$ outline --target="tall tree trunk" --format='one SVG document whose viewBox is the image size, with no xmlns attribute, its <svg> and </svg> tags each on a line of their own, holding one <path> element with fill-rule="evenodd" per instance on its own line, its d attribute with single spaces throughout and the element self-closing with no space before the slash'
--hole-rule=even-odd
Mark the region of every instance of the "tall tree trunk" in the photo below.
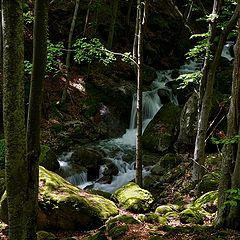
<svg viewBox="0 0 240 240">
<path fill-rule="evenodd" d="M 3 129 L 3 47 L 2 36 L 3 38 L 2 33 L 2 19 L 0 16 L 0 134 L 2 133 Z M 0 10 L 2 11 L 1 7 L 1 3 L 0 6 Z"/>
<path fill-rule="evenodd" d="M 136 183 L 140 186 L 142 186 L 142 119 L 142 67 L 143 59 L 142 52 L 143 27 L 145 23 L 145 1 L 139 0 L 138 0 L 137 5 L 137 11 L 136 28 L 137 32 L 135 33 L 136 39 L 135 45 L 136 49 L 136 57 L 135 55 L 137 62 L 137 122 L 136 143 L 136 175 L 135 179 Z"/>
<path fill-rule="evenodd" d="M 118 8 L 119 0 L 113 0 L 112 5 L 112 15 L 110 23 L 109 32 L 107 46 L 108 49 L 111 49 L 112 47 L 114 35 L 115 29 L 115 25 L 117 16 Z"/>
<path fill-rule="evenodd" d="M 233 144 L 228 144 L 224 146 L 223 150 L 222 171 L 219 188 L 219 192 L 218 211 L 216 224 L 219 226 L 224 226 L 235 229 L 240 229 L 240 205 L 238 201 L 237 206 L 228 206 L 224 205 L 225 201 L 227 200 L 228 194 L 225 190 L 232 189 L 240 189 L 240 142 Z M 230 106 L 228 114 L 228 120 L 227 137 L 230 138 L 234 137 L 236 135 L 240 135 L 240 67 L 240 27 L 240 0 L 237 6 L 238 28 L 238 38 L 234 48 L 235 56 L 234 62 L 233 77 L 232 87 L 231 100 Z"/>
<path fill-rule="evenodd" d="M 198 112 L 199 110 L 198 121 L 197 134 L 195 143 L 194 156 L 193 168 L 192 179 L 194 181 L 199 181 L 202 177 L 204 172 L 205 150 L 205 142 L 208 125 L 209 116 L 211 108 L 212 97 L 213 91 L 213 86 L 215 81 L 215 77 L 216 69 L 220 59 L 222 50 L 225 42 L 229 33 L 235 25 L 237 19 L 236 15 L 237 9 L 234 14 L 223 31 L 221 33 L 217 46 L 213 43 L 216 37 L 217 26 L 217 22 L 216 18 L 210 25 L 209 28 L 209 32 L 210 36 L 208 46 L 209 44 L 209 49 L 207 50 L 203 70 L 202 70 L 203 74 L 200 85 L 199 96 L 199 101 Z M 219 15 L 223 2 L 215 0 L 212 14 L 216 14 Z"/>
<path fill-rule="evenodd" d="M 88 23 L 90 11 L 90 7 L 92 3 L 93 0 L 90 0 L 88 4 L 88 7 L 85 19 L 84 29 L 83 32 L 83 36 L 87 35 L 86 34 Z"/>
<path fill-rule="evenodd" d="M 36 232 L 37 221 L 38 199 L 39 173 L 39 166 L 40 144 L 40 129 L 41 107 L 42 100 L 43 82 L 45 75 L 46 66 L 47 58 L 47 46 L 48 12 L 48 8 L 49 0 L 35 0 L 34 19 L 33 48 L 33 67 L 31 80 L 30 95 L 29 99 L 30 99 L 28 112 L 27 129 L 27 153 L 28 175 L 28 190 L 25 204 L 25 210 L 27 222 L 27 233 L 26 240 L 33 240 L 37 239 Z"/>
<path fill-rule="evenodd" d="M 79 0 L 76 0 L 74 13 L 73 16 L 71 25 L 69 34 L 68 43 L 68 48 L 66 60 L 66 71 L 67 69 L 66 83 L 63 91 L 61 103 L 64 107 L 66 105 L 67 95 L 67 91 L 69 86 L 70 76 L 70 56 L 71 52 L 72 40 L 74 30 L 77 16 L 79 5 Z"/>
<path fill-rule="evenodd" d="M 26 173 L 25 148 L 25 134 L 24 111 L 24 83 L 23 79 L 24 69 L 23 64 L 24 60 L 23 29 L 23 1 L 19 0 L 4 0 L 2 3 L 3 37 L 3 104 L 4 124 L 5 142 L 6 146 L 5 159 L 6 185 L 8 210 L 9 236 L 11 240 L 26 240 L 25 230 L 24 205 L 25 205 L 26 185 Z"/>
</svg>

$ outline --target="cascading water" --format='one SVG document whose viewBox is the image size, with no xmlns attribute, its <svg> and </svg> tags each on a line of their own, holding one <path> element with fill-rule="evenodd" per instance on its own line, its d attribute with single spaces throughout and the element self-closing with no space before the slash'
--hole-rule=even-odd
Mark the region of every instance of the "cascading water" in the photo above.
<svg viewBox="0 0 240 240">
<path fill-rule="evenodd" d="M 131 116 L 129 129 L 127 129 L 125 134 L 121 138 L 101 141 L 98 144 L 98 148 L 105 153 L 105 159 L 112 162 L 118 169 L 118 174 L 112 178 L 111 184 L 101 183 L 97 180 L 93 182 L 87 182 L 87 172 L 76 173 L 73 168 L 67 164 L 70 154 L 61 156 L 60 163 L 63 172 L 66 171 L 73 171 L 71 175 L 67 174 L 66 179 L 81 188 L 84 188 L 90 185 L 95 189 L 98 189 L 103 191 L 112 193 L 121 186 L 135 178 L 135 166 L 134 162 L 136 131 L 136 96 L 133 96 Z M 162 106 L 161 100 L 158 93 L 159 89 L 165 89 L 171 102 L 178 104 L 177 99 L 173 94 L 171 89 L 166 86 L 166 83 L 173 80 L 171 76 L 172 72 L 171 70 L 157 72 L 157 78 L 151 85 L 151 90 L 143 92 L 143 132 L 151 120 Z M 199 66 L 194 63 L 184 66 L 178 71 L 181 73 L 191 72 L 197 69 Z M 99 178 L 102 178 L 102 173 L 106 167 L 105 165 L 100 167 Z M 143 168 L 143 176 L 149 175 L 149 170 Z"/>
</svg>

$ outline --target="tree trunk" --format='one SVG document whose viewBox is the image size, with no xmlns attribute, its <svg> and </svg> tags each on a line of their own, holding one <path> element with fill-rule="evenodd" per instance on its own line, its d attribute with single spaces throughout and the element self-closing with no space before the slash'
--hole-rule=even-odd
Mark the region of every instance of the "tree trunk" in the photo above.
<svg viewBox="0 0 240 240">
<path fill-rule="evenodd" d="M 34 20 L 33 47 L 33 67 L 31 80 L 30 95 L 29 99 L 30 99 L 28 112 L 27 129 L 27 153 L 28 175 L 28 189 L 26 201 L 24 205 L 26 214 L 27 224 L 27 233 L 26 240 L 33 240 L 37 239 L 36 232 L 37 221 L 38 199 L 39 171 L 39 161 L 38 163 L 40 152 L 40 130 L 41 108 L 43 85 L 43 81 L 45 77 L 46 64 L 47 60 L 47 40 L 48 18 L 48 8 L 49 0 L 35 0 L 35 7 L 34 11 L 35 15 Z"/>
<path fill-rule="evenodd" d="M 194 156 L 193 168 L 192 179 L 194 181 L 199 181 L 202 177 L 204 173 L 205 151 L 205 142 L 208 124 L 209 116 L 211 109 L 212 96 L 213 92 L 213 87 L 215 80 L 215 75 L 216 69 L 220 59 L 222 50 L 225 42 L 229 33 L 236 24 L 237 16 L 237 9 L 234 14 L 223 31 L 221 33 L 217 46 L 215 46 L 214 41 L 216 37 L 217 25 L 216 20 L 210 24 L 209 29 L 210 36 L 209 41 L 209 49 L 207 50 L 203 70 L 202 70 L 203 74 L 200 85 L 199 96 L 199 100 L 198 113 L 199 111 L 198 121 L 197 134 L 195 143 Z M 215 0 L 212 14 L 216 14 L 219 15 L 222 5 L 222 1 L 217 1 Z M 214 52 L 214 56 L 210 56 L 213 54 Z"/>
<path fill-rule="evenodd" d="M 64 107 L 66 105 L 67 95 L 67 91 L 69 86 L 70 76 L 70 57 L 71 51 L 72 39 L 75 26 L 77 16 L 79 5 L 79 0 L 76 0 L 75 8 L 74 12 L 70 29 L 68 41 L 68 48 L 66 60 L 66 71 L 67 69 L 66 83 L 63 91 L 61 103 Z"/>
<path fill-rule="evenodd" d="M 145 22 L 145 2 L 141 0 L 138 0 L 137 7 L 137 11 L 136 28 L 137 32 L 135 33 L 136 39 L 135 45 L 136 49 L 137 71 L 137 122 L 136 143 L 136 176 L 135 180 L 138 185 L 142 187 L 142 71 L 143 55 L 142 57 L 143 48 L 142 50 L 143 29 Z"/>
<path fill-rule="evenodd" d="M 115 29 L 115 25 L 117 16 L 118 8 L 119 0 L 113 0 L 112 5 L 113 3 L 112 8 L 112 14 L 109 30 L 108 40 L 107 44 L 107 48 L 110 49 L 112 48 L 113 41 Z"/>
<path fill-rule="evenodd" d="M 3 45 L 2 38 L 2 18 L 0 18 L 0 136 L 3 132 L 3 47 L 2 43 Z M 0 11 L 1 9 L 1 4 L 0 6 Z"/>
<path fill-rule="evenodd" d="M 219 190 L 218 212 L 216 224 L 219 226 L 225 226 L 234 229 L 240 229 L 240 205 L 238 200 L 237 206 L 225 206 L 224 204 L 227 199 L 228 194 L 225 190 L 232 189 L 240 189 L 240 143 L 239 141 L 234 144 L 228 144 L 224 146 L 223 150 L 222 173 L 220 181 Z M 240 134 L 240 71 L 239 67 L 240 63 L 240 30 L 238 26 L 238 37 L 234 50 L 235 54 L 233 74 L 232 90 L 231 97 L 231 101 L 229 110 L 228 115 L 228 122 L 227 137 L 230 138 Z M 240 8 L 240 4 L 238 3 L 237 9 L 238 23 L 240 27 L 240 18 L 239 14 Z"/>
<path fill-rule="evenodd" d="M 24 83 L 23 79 L 24 69 L 23 63 L 24 61 L 23 28 L 23 13 L 22 9 L 23 1 L 19 0 L 4 0 L 2 3 L 3 37 L 3 77 L 4 81 L 3 88 L 3 107 L 4 119 L 5 147 L 5 162 L 6 184 L 8 211 L 9 238 L 13 240 L 26 240 L 25 230 L 24 205 L 25 205 L 26 185 L 26 175 L 25 146 L 25 134 L 24 111 Z"/>
</svg>

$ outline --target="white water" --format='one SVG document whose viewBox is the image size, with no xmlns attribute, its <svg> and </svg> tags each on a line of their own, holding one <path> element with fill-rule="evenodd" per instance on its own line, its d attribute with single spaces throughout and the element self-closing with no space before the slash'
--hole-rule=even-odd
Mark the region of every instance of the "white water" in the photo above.
<svg viewBox="0 0 240 240">
<path fill-rule="evenodd" d="M 82 189 L 89 186 L 103 191 L 112 193 L 119 188 L 128 182 L 134 179 L 135 175 L 135 168 L 134 164 L 135 158 L 134 156 L 135 152 L 136 130 L 136 97 L 133 96 L 131 116 L 129 129 L 127 129 L 125 134 L 121 138 L 101 141 L 98 146 L 98 148 L 104 151 L 107 157 L 106 158 L 111 161 L 117 166 L 119 173 L 113 177 L 111 184 L 105 184 L 97 182 L 87 182 L 87 172 L 77 173 L 73 171 L 72 175 L 68 176 L 66 179 Z M 165 89 L 169 96 L 170 101 L 178 105 L 177 98 L 173 95 L 172 90 L 167 87 L 166 83 L 173 80 L 171 77 L 171 70 L 157 72 L 157 79 L 153 82 L 149 91 L 143 92 L 143 131 L 162 106 L 162 104 L 158 94 L 158 89 Z M 59 161 L 63 171 L 72 171 L 71 167 L 69 166 L 68 161 L 72 154 L 62 155 L 62 157 Z M 189 65 L 185 65 L 179 69 L 179 73 L 193 72 L 199 65 L 191 62 Z M 103 175 L 105 165 L 100 167 L 99 176 L 99 180 Z M 149 169 L 143 169 L 143 177 L 150 173 Z M 128 159 L 128 161 L 124 160 Z"/>
</svg>

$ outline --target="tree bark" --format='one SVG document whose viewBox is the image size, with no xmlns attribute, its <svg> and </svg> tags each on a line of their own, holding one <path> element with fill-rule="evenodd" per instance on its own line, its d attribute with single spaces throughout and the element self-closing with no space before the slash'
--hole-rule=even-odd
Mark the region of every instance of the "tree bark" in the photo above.
<svg viewBox="0 0 240 240">
<path fill-rule="evenodd" d="M 3 47 L 2 36 L 3 38 L 2 33 L 2 18 L 0 18 L 0 134 L 4 133 L 3 132 Z M 0 4 L 0 9 L 2 12 L 1 6 Z"/>
<path fill-rule="evenodd" d="M 234 14 L 223 31 L 222 30 L 217 46 L 215 46 L 214 42 L 215 37 L 216 39 L 217 24 L 216 20 L 210 24 L 209 29 L 210 36 L 209 41 L 209 49 L 207 50 L 203 70 L 202 70 L 203 74 L 200 85 L 199 96 L 198 112 L 199 112 L 198 118 L 198 122 L 197 133 L 195 144 L 194 155 L 193 169 L 192 178 L 193 181 L 199 181 L 202 177 L 204 173 L 205 151 L 205 142 L 208 124 L 209 116 L 211 110 L 211 106 L 213 90 L 213 86 L 215 81 L 215 77 L 216 69 L 220 59 L 222 50 L 225 42 L 229 33 L 235 25 L 237 20 L 237 9 Z M 212 14 L 216 14 L 219 15 L 223 2 L 215 0 Z M 210 56 L 213 54 L 214 52 L 214 56 Z"/>
<path fill-rule="evenodd" d="M 23 78 L 24 70 L 23 61 L 24 63 L 23 26 L 23 1 L 19 0 L 4 0 L 2 3 L 3 37 L 3 77 L 4 81 L 3 88 L 3 105 L 4 121 L 5 143 L 5 162 L 6 184 L 8 211 L 9 239 L 26 240 L 25 230 L 24 205 L 25 205 L 26 185 L 26 176 L 25 143 L 24 103 L 24 83 Z"/>
<path fill-rule="evenodd" d="M 36 232 L 37 221 L 38 199 L 39 173 L 39 161 L 38 163 L 40 152 L 40 129 L 41 107 L 42 100 L 43 82 L 45 75 L 46 66 L 47 60 L 47 40 L 48 18 L 48 8 L 49 0 L 35 0 L 34 19 L 33 48 L 33 67 L 31 79 L 30 95 L 29 99 L 30 99 L 28 112 L 27 129 L 27 153 L 28 175 L 27 181 L 28 183 L 28 190 L 26 198 L 25 206 L 25 210 L 27 223 L 26 230 L 27 228 L 27 233 L 26 240 L 33 240 L 37 239 Z"/>
<path fill-rule="evenodd" d="M 137 121 L 136 140 L 136 174 L 135 181 L 141 188 L 142 184 L 142 70 L 143 58 L 142 53 L 143 51 L 142 46 L 143 32 L 145 21 L 145 1 L 139 0 L 138 0 L 137 5 L 137 13 L 136 26 L 136 30 L 135 34 L 136 38 L 134 42 L 136 49 L 136 57 L 135 55 L 137 62 Z"/>
<path fill-rule="evenodd" d="M 225 206 L 224 204 L 228 197 L 226 190 L 231 189 L 240 189 L 240 142 L 237 143 L 225 145 L 223 149 L 222 172 L 219 188 L 219 194 L 218 209 L 217 220 L 216 222 L 217 226 L 225 226 L 234 229 L 240 229 L 240 205 L 238 201 L 236 206 Z M 234 48 L 235 56 L 234 62 L 233 77 L 232 87 L 231 100 L 230 106 L 228 114 L 228 120 L 227 137 L 230 138 L 240 134 L 240 71 L 239 67 L 240 63 L 240 31 L 239 27 L 238 28 L 238 36 L 237 41 Z M 238 26 L 240 27 L 240 4 L 239 1 L 237 7 Z"/>
</svg>

